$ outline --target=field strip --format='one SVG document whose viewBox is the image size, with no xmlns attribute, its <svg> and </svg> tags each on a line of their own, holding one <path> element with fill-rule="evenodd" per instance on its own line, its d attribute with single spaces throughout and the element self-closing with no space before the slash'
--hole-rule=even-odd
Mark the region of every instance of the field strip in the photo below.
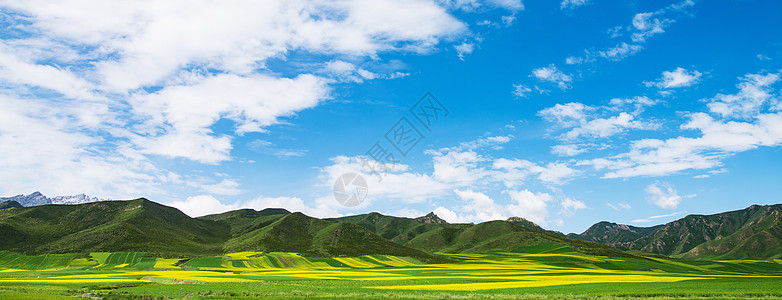
<svg viewBox="0 0 782 300">
<path fill-rule="evenodd" d="M 481 282 L 467 283 L 445 284 L 419 285 L 376 286 L 365 287 L 365 288 L 380 289 L 403 290 L 430 290 L 453 291 L 471 291 L 497 289 L 520 288 L 539 287 L 563 285 L 590 283 L 632 283 L 655 282 L 674 282 L 697 279 L 715 279 L 708 277 L 680 277 L 658 276 L 634 275 L 596 276 L 574 275 L 564 275 L 560 276 L 554 275 L 552 276 L 529 276 L 524 278 L 524 280 L 499 282 Z"/>
</svg>

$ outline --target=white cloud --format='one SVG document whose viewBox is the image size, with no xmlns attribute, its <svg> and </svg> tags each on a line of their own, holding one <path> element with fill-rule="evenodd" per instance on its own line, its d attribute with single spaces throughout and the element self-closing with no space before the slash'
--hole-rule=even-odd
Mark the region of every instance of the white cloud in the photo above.
<svg viewBox="0 0 782 300">
<path fill-rule="evenodd" d="M 472 12 L 484 7 L 492 7 L 505 9 L 513 12 L 523 10 L 524 6 L 521 0 L 489 0 L 485 1 L 475 0 L 435 0 L 441 5 L 454 10 L 460 10 Z"/>
<path fill-rule="evenodd" d="M 202 190 L 211 194 L 218 195 L 239 195 L 244 191 L 240 188 L 240 184 L 234 180 L 230 179 L 223 179 L 223 180 L 215 184 L 206 185 L 202 185 L 201 188 Z"/>
<path fill-rule="evenodd" d="M 693 130 L 698 132 L 697 137 L 681 136 L 665 139 L 644 139 L 631 142 L 629 152 L 606 158 L 601 158 L 579 162 L 578 165 L 591 165 L 598 170 L 608 170 L 604 178 L 623 178 L 639 176 L 663 176 L 690 169 L 701 170 L 722 166 L 722 160 L 730 155 L 763 146 L 776 146 L 782 144 L 782 113 L 763 111 L 773 109 L 762 103 L 777 101 L 769 96 L 775 94 L 769 85 L 776 81 L 775 74 L 764 75 L 750 74 L 741 79 L 738 93 L 730 95 L 717 94 L 708 105 L 712 112 L 729 116 L 739 116 L 751 119 L 746 121 L 717 120 L 707 113 L 691 113 L 686 117 L 690 120 L 679 127 L 684 130 Z M 711 105 L 719 102 L 722 105 Z"/>
<path fill-rule="evenodd" d="M 599 56 L 608 60 L 617 61 L 622 60 L 626 58 L 635 54 L 643 49 L 642 45 L 634 44 L 629 44 L 625 42 L 622 42 L 611 48 L 598 52 Z"/>
<path fill-rule="evenodd" d="M 532 89 L 524 85 L 520 84 L 514 84 L 513 86 L 513 90 L 512 94 L 517 97 L 522 98 L 524 98 L 528 96 L 528 94 L 532 92 Z"/>
<path fill-rule="evenodd" d="M 660 11 L 656 12 L 639 13 L 634 16 L 632 20 L 632 25 L 635 30 L 632 36 L 632 40 L 635 42 L 645 42 L 647 38 L 659 34 L 664 33 L 664 27 L 665 27 L 672 22 L 672 20 L 666 19 L 659 19 L 654 16 L 661 14 Z"/>
<path fill-rule="evenodd" d="M 516 16 L 514 15 L 510 15 L 506 16 L 502 16 L 501 19 L 502 23 L 506 26 L 504 27 L 510 27 L 516 19 Z"/>
<path fill-rule="evenodd" d="M 560 3 L 560 8 L 564 10 L 565 9 L 574 9 L 578 7 L 583 6 L 590 4 L 590 0 L 562 0 L 561 5 Z"/>
<path fill-rule="evenodd" d="M 352 63 L 347 62 L 340 60 L 332 60 L 324 64 L 322 72 L 330 77 L 342 82 L 351 82 L 360 83 L 366 80 L 372 80 L 380 77 L 379 75 L 362 68 L 357 67 Z"/>
<path fill-rule="evenodd" d="M 661 89 L 666 89 L 684 87 L 691 86 L 698 83 L 702 74 L 697 71 L 689 71 L 683 68 L 679 67 L 672 71 L 665 71 L 661 74 L 664 76 L 655 82 L 643 82 L 648 86 L 655 86 Z"/>
<path fill-rule="evenodd" d="M 685 0 L 681 2 L 672 4 L 658 10 L 650 12 L 637 13 L 633 17 L 629 26 L 617 26 L 610 28 L 607 32 L 611 38 L 617 38 L 621 36 L 624 28 L 630 33 L 630 40 L 621 42 L 612 47 L 602 50 L 596 52 L 585 50 L 585 55 L 581 57 L 571 56 L 565 59 L 567 64 L 579 64 L 587 62 L 592 62 L 600 58 L 615 61 L 620 61 L 639 52 L 643 49 L 643 44 L 651 37 L 665 32 L 665 28 L 674 23 L 676 15 L 687 14 L 687 9 L 691 7 L 695 4 L 692 0 Z"/>
<path fill-rule="evenodd" d="M 239 206 L 234 204 L 230 205 L 226 205 L 212 196 L 208 195 L 200 195 L 189 197 L 182 201 L 175 201 L 166 204 L 178 209 L 191 217 L 198 217 L 211 214 L 221 213 L 233 210 L 239 209 Z"/>
<path fill-rule="evenodd" d="M 663 208 L 670 209 L 674 209 L 678 207 L 683 198 L 682 196 L 678 195 L 677 191 L 668 183 L 657 182 L 646 187 L 645 191 L 647 195 L 647 200 L 651 203 Z M 686 198 L 690 198 L 695 197 L 695 194 L 684 196 Z"/>
<path fill-rule="evenodd" d="M 539 165 L 526 160 L 516 159 L 510 159 L 500 158 L 495 160 L 492 165 L 493 169 L 502 171 L 499 173 L 492 173 L 493 177 L 503 181 L 506 186 L 511 187 L 517 185 L 525 178 L 529 175 L 536 175 L 541 182 L 552 184 L 561 184 L 566 182 L 581 173 L 581 172 L 568 166 L 567 164 L 558 162 L 550 162 L 544 166 Z"/>
<path fill-rule="evenodd" d="M 293 79 L 272 77 L 263 75 L 244 76 L 232 75 L 218 75 L 205 78 L 198 78 L 194 84 L 170 86 L 151 94 L 139 95 L 133 98 L 134 112 L 139 116 L 144 116 L 148 118 L 144 125 L 146 130 L 152 129 L 155 134 L 135 137 L 136 143 L 145 147 L 144 152 L 172 157 L 183 157 L 205 163 L 215 163 L 230 159 L 231 141 L 230 136 L 214 136 L 209 128 L 221 118 L 227 118 L 237 122 L 236 132 L 240 134 L 247 132 L 264 132 L 264 127 L 277 123 L 280 117 L 293 115 L 297 111 L 313 107 L 326 97 L 328 89 L 323 80 L 311 75 L 301 75 Z"/>
<path fill-rule="evenodd" d="M 438 216 L 449 222 L 456 223 L 463 223 L 472 222 L 476 223 L 494 220 L 502 220 L 514 216 L 519 216 L 529 220 L 538 224 L 547 224 L 549 215 L 548 207 L 548 203 L 554 200 L 552 196 L 546 193 L 534 193 L 527 190 L 510 190 L 506 193 L 511 197 L 511 201 L 506 205 L 496 203 L 494 199 L 483 193 L 470 190 L 461 190 L 457 189 L 453 191 L 458 197 L 463 204 L 451 209 L 439 206 L 434 211 Z M 568 198 L 562 202 L 563 208 L 562 214 L 572 215 L 575 210 L 582 209 L 586 207 L 582 202 L 573 200 Z"/>
<path fill-rule="evenodd" d="M 622 111 L 619 115 L 606 118 L 597 118 L 584 122 L 580 125 L 563 134 L 562 137 L 567 140 L 572 140 L 584 137 L 599 138 L 607 138 L 626 131 L 628 129 L 632 129 L 651 130 L 658 129 L 660 126 L 654 123 L 635 120 L 633 115 Z"/>
<path fill-rule="evenodd" d="M 681 212 L 676 212 L 668 214 L 651 216 L 645 219 L 637 219 L 630 222 L 634 223 L 647 223 L 657 219 L 667 218 L 686 213 L 686 211 L 679 211 Z"/>
<path fill-rule="evenodd" d="M 316 206 L 307 205 L 303 200 L 297 197 L 265 197 L 261 196 L 241 204 L 242 208 L 251 208 L 257 210 L 261 210 L 267 208 L 283 208 L 293 212 L 301 212 L 309 216 L 322 218 L 325 217 L 336 217 L 340 215 L 335 209 L 325 203 L 319 203 L 316 201 Z"/>
<path fill-rule="evenodd" d="M 586 209 L 587 207 L 585 203 L 581 201 L 572 199 L 570 198 L 566 198 L 561 202 L 562 210 L 561 214 L 565 216 L 572 216 L 578 210 Z"/>
<path fill-rule="evenodd" d="M 99 99 L 101 97 L 93 93 L 93 85 L 89 82 L 77 76 L 69 70 L 50 65 L 34 63 L 18 56 L 13 52 L 18 51 L 25 51 L 26 49 L 15 49 L 6 45 L 5 40 L 0 40 L 0 79 L 5 84 L 12 83 L 18 85 L 23 85 L 36 86 L 57 92 L 70 99 Z"/>
<path fill-rule="evenodd" d="M 736 85 L 739 89 L 738 93 L 729 95 L 719 94 L 712 98 L 708 106 L 710 111 L 724 117 L 730 117 L 747 118 L 758 114 L 764 105 L 777 104 L 778 100 L 774 95 L 772 86 L 780 80 L 779 74 L 770 73 L 765 75 L 757 74 L 748 74 L 740 78 L 740 83 Z"/>
<path fill-rule="evenodd" d="M 500 220 L 508 218 L 504 207 L 495 203 L 495 201 L 485 194 L 479 192 L 475 192 L 471 190 L 459 190 L 457 189 L 453 191 L 462 201 L 468 202 L 459 210 L 463 213 L 473 213 L 469 216 L 462 216 L 461 219 L 468 219 L 472 221 L 481 222 L 496 220 Z"/>
<path fill-rule="evenodd" d="M 564 104 L 556 104 L 552 107 L 544 109 L 538 112 L 538 115 L 550 122 L 561 124 L 565 126 L 574 126 L 582 122 L 586 117 L 586 113 L 596 108 L 576 102 Z"/>
<path fill-rule="evenodd" d="M 637 97 L 628 99 L 611 99 L 611 107 L 593 107 L 578 103 L 557 104 L 552 107 L 539 111 L 538 115 L 550 122 L 555 123 L 557 127 L 570 129 L 558 137 L 563 140 L 570 141 L 582 138 L 607 138 L 625 132 L 629 129 L 650 130 L 658 129 L 660 125 L 654 122 L 636 119 L 643 111 L 644 107 L 653 105 L 657 102 L 646 97 Z M 620 110 L 631 103 L 635 109 L 632 113 L 621 112 L 617 115 L 601 118 L 596 115 Z M 575 150 L 570 146 L 562 146 L 556 150 Z"/>
<path fill-rule="evenodd" d="M 55 194 L 88 193 L 107 198 L 136 197 L 139 191 L 158 196 L 168 194 L 160 184 L 185 184 L 180 175 L 156 167 L 150 156 L 180 157 L 201 163 L 215 164 L 232 159 L 233 136 L 262 131 L 303 110 L 314 107 L 330 96 L 328 84 L 336 80 L 362 80 L 403 77 L 408 74 L 392 69 L 377 74 L 344 61 L 378 60 L 380 54 L 389 52 L 421 54 L 431 52 L 443 42 L 451 43 L 469 32 L 467 26 L 434 2 L 413 0 L 345 1 L 241 1 L 216 4 L 211 1 L 128 2 L 34 1 L 3 3 L 4 9 L 15 19 L 14 29 L 21 37 L 0 41 L 0 84 L 11 96 L 1 99 L 4 106 L 22 107 L 13 98 L 24 98 L 30 110 L 3 110 L 4 119 L 17 121 L 2 128 L 4 141 L 17 144 L 3 148 L 0 163 L 6 172 L 17 176 L 0 182 L 0 190 L 13 191 L 20 189 L 50 191 Z M 285 79 L 265 64 L 272 58 L 285 60 L 298 67 Z M 237 124 L 233 131 L 213 132 L 214 125 L 225 118 Z M 333 62 L 326 66 L 308 65 L 310 56 L 324 56 Z M 521 9 L 521 2 L 496 3 L 497 7 Z M 237 193 L 226 185 L 214 190 L 220 193 Z M 294 156 L 302 153 L 283 149 L 280 155 Z M 15 159 L 29 156 L 37 155 L 38 159 Z M 287 57 L 294 50 L 298 56 Z M 325 74 L 325 79 L 311 74 Z"/>
<path fill-rule="evenodd" d="M 464 43 L 454 46 L 454 48 L 457 52 L 457 56 L 458 56 L 460 60 L 464 60 L 465 55 L 471 54 L 474 50 L 475 45 L 472 43 L 464 42 Z"/>
<path fill-rule="evenodd" d="M 554 83 L 561 89 L 569 89 L 573 78 L 569 75 L 564 73 L 557 68 L 554 64 L 548 65 L 550 66 L 533 69 L 531 76 L 533 76 L 539 80 Z"/>
<path fill-rule="evenodd" d="M 623 209 L 630 209 L 632 208 L 629 204 L 625 203 L 611 204 L 613 203 L 605 202 L 606 205 L 614 210 L 619 211 Z"/>
<path fill-rule="evenodd" d="M 174 181 L 179 175 L 156 168 L 146 157 L 139 155 L 132 145 L 120 141 L 108 149 L 97 146 L 107 142 L 100 134 L 89 131 L 71 130 L 83 126 L 84 121 L 81 112 L 94 110 L 91 103 L 76 103 L 64 108 L 62 104 L 35 99 L 25 99 L 0 93 L 0 144 L 0 170 L 0 191 L 4 194 L 20 194 L 38 190 L 46 194 L 63 195 L 84 193 L 110 199 L 125 199 L 138 197 L 138 190 L 153 193 L 161 192 L 157 185 Z"/>
<path fill-rule="evenodd" d="M 279 158 L 285 159 L 293 157 L 299 157 L 307 155 L 308 150 L 304 149 L 300 149 L 278 148 L 272 143 L 268 141 L 262 140 L 255 140 L 246 144 L 252 150 L 256 152 L 261 153 L 273 155 Z"/>
<path fill-rule="evenodd" d="M 479 138 L 475 140 L 461 143 L 457 147 L 444 148 L 437 150 L 441 152 L 449 151 L 453 151 L 474 150 L 482 148 L 490 148 L 494 150 L 502 149 L 502 145 L 511 141 L 514 135 L 507 135 L 503 136 L 490 136 L 482 138 Z"/>
<path fill-rule="evenodd" d="M 536 194 L 527 190 L 522 190 L 516 191 L 510 190 L 508 194 L 514 202 L 508 206 L 508 211 L 513 215 L 522 217 L 538 224 L 546 224 L 549 215 L 548 208 L 548 202 L 552 201 L 553 197 L 546 193 L 538 193 Z"/>
<path fill-rule="evenodd" d="M 552 146 L 551 151 L 554 154 L 560 156 L 564 156 L 568 157 L 577 155 L 588 151 L 587 149 L 579 145 L 573 144 L 567 144 L 565 145 L 558 145 Z"/>
<path fill-rule="evenodd" d="M 293 212 L 301 212 L 307 215 L 315 217 L 335 217 L 340 215 L 337 211 L 323 204 L 314 207 L 306 205 L 302 199 L 295 197 L 265 197 L 261 196 L 245 202 L 237 202 L 233 204 L 225 204 L 221 201 L 210 195 L 200 195 L 187 198 L 181 201 L 174 201 L 167 204 L 180 210 L 192 217 L 197 217 L 212 214 L 216 214 L 239 209 L 247 209 L 262 210 L 268 208 L 283 208 Z"/>
</svg>

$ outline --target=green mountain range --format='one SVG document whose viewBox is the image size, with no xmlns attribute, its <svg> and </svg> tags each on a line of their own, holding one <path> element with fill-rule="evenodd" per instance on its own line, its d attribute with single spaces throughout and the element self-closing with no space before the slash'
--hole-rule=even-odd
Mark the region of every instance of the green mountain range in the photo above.
<svg viewBox="0 0 782 300">
<path fill-rule="evenodd" d="M 772 259 L 782 257 L 782 205 L 769 205 L 765 206 L 753 205 L 745 209 L 709 215 L 689 215 L 681 219 L 653 227 L 636 227 L 600 221 L 581 234 L 569 234 L 570 238 L 600 242 L 624 250 L 636 250 L 687 259 Z"/>
<path fill-rule="evenodd" d="M 44 205 L 32 207 L 20 207 L 11 203 L 7 209 L 0 210 L 0 250 L 26 254 L 143 251 L 160 257 L 205 256 L 244 251 L 293 252 L 310 257 L 356 256 L 377 254 L 412 257 L 425 262 L 445 262 L 449 260 L 433 253 L 483 253 L 492 251 L 523 252 L 534 247 L 613 257 L 629 257 L 656 254 L 691 259 L 753 258 L 758 259 L 779 258 L 782 253 L 782 205 L 768 206 L 752 206 L 747 209 L 708 216 L 692 215 L 670 223 L 653 227 L 637 227 L 606 222 L 597 223 L 581 234 L 564 235 L 555 231 L 547 231 L 534 223 L 519 217 L 476 224 L 449 224 L 432 213 L 418 218 L 402 218 L 373 213 L 336 218 L 319 219 L 281 209 L 270 208 L 259 211 L 244 209 L 192 219 L 177 209 L 141 198 L 127 201 L 105 201 L 74 205 Z"/>
</svg>

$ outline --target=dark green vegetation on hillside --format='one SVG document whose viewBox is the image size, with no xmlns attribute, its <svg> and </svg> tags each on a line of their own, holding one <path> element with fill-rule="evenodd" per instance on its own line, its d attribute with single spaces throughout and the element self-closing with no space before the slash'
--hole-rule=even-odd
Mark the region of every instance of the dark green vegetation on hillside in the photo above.
<svg viewBox="0 0 782 300">
<path fill-rule="evenodd" d="M 191 218 L 174 208 L 166 206 L 144 199 L 126 201 L 106 201 L 75 205 L 48 205 L 0 210 L 0 231 L 4 237 L 0 241 L 0 250 L 30 254 L 61 253 L 78 253 L 108 251 L 143 251 L 163 255 L 181 254 L 188 255 L 222 254 L 222 245 L 229 233 L 229 228 L 216 222 Z"/>
<path fill-rule="evenodd" d="M 664 225 L 645 228 L 601 222 L 579 235 L 548 231 L 525 219 L 516 217 L 503 221 L 493 221 L 477 224 L 450 224 L 432 214 L 417 218 L 401 218 L 374 213 L 330 219 L 319 219 L 281 209 L 266 209 L 259 211 L 244 209 L 192 219 L 180 211 L 142 198 L 128 201 L 106 201 L 75 205 L 48 205 L 0 210 L 0 250 L 28 254 L 40 254 L 139 251 L 160 257 L 183 257 L 212 256 L 241 251 L 294 252 L 313 257 L 359 256 L 376 254 L 412 257 L 428 262 L 443 262 L 448 260 L 431 253 L 484 253 L 490 251 L 513 251 L 542 244 L 556 244 L 584 254 L 618 257 L 634 257 L 654 254 L 692 259 L 774 259 L 782 255 L 782 206 L 753 206 L 748 209 L 707 216 L 692 215 Z"/>
<path fill-rule="evenodd" d="M 566 236 L 570 238 L 596 242 L 610 245 L 631 242 L 648 235 L 655 230 L 663 226 L 664 225 L 659 225 L 651 227 L 639 227 L 603 221 L 593 225 L 581 234 L 577 234 L 571 233 Z"/>
<path fill-rule="evenodd" d="M 23 207 L 21 204 L 16 201 L 12 200 L 7 200 L 9 201 L 0 202 L 0 209 L 17 208 Z"/>
<path fill-rule="evenodd" d="M 689 215 L 681 219 L 666 224 L 653 227 L 636 227 L 605 222 L 597 223 L 580 235 L 570 234 L 568 237 L 601 242 L 625 250 L 637 250 L 669 256 L 691 259 L 772 259 L 782 257 L 782 205 L 769 205 L 765 206 L 753 205 L 745 209 L 710 215 Z"/>
</svg>

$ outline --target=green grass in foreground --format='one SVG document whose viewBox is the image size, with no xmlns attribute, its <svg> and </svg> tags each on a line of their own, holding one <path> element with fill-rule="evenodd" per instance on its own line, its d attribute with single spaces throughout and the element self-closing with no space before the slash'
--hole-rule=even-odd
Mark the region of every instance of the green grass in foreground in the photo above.
<svg viewBox="0 0 782 300">
<path fill-rule="evenodd" d="M 703 299 L 782 299 L 782 265 L 766 261 L 687 261 L 659 259 L 610 258 L 577 254 L 562 248 L 539 247 L 510 252 L 496 252 L 484 254 L 456 254 L 448 256 L 460 262 L 449 264 L 423 264 L 408 258 L 375 255 L 352 258 L 306 258 L 290 253 L 268 253 L 246 252 L 229 254 L 225 256 L 192 259 L 176 265 L 167 260 L 156 267 L 153 258 L 137 253 L 96 253 L 90 258 L 103 261 L 104 267 L 76 268 L 25 270 L 9 268 L 10 264 L 21 265 L 21 261 L 30 261 L 29 266 L 44 266 L 42 258 L 0 256 L 0 276 L 0 299 L 55 299 L 76 296 L 84 296 L 108 299 L 170 299 L 191 298 L 195 299 L 254 298 L 385 299 L 428 299 L 432 298 L 455 299 L 591 299 L 596 298 Z M 71 260 L 84 265 L 84 258 Z"/>
</svg>

